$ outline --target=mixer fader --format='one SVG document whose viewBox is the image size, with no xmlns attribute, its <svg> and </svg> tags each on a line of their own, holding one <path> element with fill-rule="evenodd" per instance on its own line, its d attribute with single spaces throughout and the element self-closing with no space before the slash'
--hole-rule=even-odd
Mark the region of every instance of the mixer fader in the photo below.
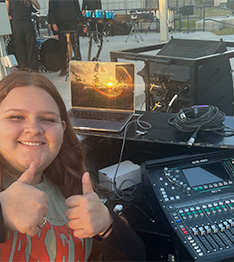
<svg viewBox="0 0 234 262">
<path fill-rule="evenodd" d="M 212 153 L 177 157 L 145 162 L 143 166 L 145 194 L 152 204 L 152 193 L 156 198 L 155 205 L 158 210 L 162 211 L 164 219 L 169 227 L 176 244 L 179 244 L 179 250 L 186 255 L 181 254 L 182 260 L 188 260 L 188 256 L 193 261 L 219 261 L 228 259 L 234 257 L 234 180 L 233 176 L 234 172 L 234 151 L 227 150 Z"/>
</svg>

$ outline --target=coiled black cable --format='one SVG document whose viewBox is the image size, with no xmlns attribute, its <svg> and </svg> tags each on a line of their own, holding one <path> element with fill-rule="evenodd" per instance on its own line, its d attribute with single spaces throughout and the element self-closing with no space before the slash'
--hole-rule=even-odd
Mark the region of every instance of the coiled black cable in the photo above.
<svg viewBox="0 0 234 262">
<path fill-rule="evenodd" d="M 194 144 L 198 131 L 211 131 L 220 135 L 225 136 L 234 136 L 234 130 L 228 127 L 223 124 L 225 120 L 225 112 L 221 111 L 216 107 L 212 105 L 194 105 L 194 106 L 182 108 L 175 117 L 168 119 L 168 123 L 173 126 L 177 129 L 182 132 L 194 132 L 190 138 L 187 143 L 188 146 L 192 146 Z"/>
</svg>

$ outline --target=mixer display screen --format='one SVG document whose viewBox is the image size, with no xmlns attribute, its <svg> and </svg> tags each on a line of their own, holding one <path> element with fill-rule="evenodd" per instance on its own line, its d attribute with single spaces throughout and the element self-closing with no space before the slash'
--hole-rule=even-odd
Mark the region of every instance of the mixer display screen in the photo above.
<svg viewBox="0 0 234 262">
<path fill-rule="evenodd" d="M 205 164 L 200 166 L 182 169 L 185 176 L 190 186 L 192 187 L 204 184 L 206 184 L 218 182 L 230 179 L 230 178 L 222 163 L 221 162 L 217 162 L 215 163 Z"/>
</svg>

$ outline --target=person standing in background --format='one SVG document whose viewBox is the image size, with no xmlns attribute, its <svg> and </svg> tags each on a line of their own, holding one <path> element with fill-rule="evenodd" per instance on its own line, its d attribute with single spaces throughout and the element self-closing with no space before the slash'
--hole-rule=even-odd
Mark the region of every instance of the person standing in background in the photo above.
<svg viewBox="0 0 234 262">
<path fill-rule="evenodd" d="M 38 71 L 38 56 L 36 42 L 36 34 L 33 23 L 31 18 L 32 12 L 38 11 L 35 9 L 40 9 L 40 3 L 36 0 L 6 0 L 7 7 L 9 16 L 11 20 L 12 34 L 12 38 L 14 45 L 15 53 L 18 64 L 19 71 L 20 70 Z"/>
<path fill-rule="evenodd" d="M 81 60 L 80 46 L 79 42 L 78 29 L 78 24 L 82 24 L 84 19 L 80 7 L 78 0 L 68 0 L 70 1 L 62 0 L 49 0 L 49 4 L 48 19 L 49 29 L 53 31 L 53 33 L 58 35 L 59 46 L 61 66 L 61 71 L 59 76 L 65 76 L 67 68 L 67 59 L 66 55 L 67 51 L 67 40 L 65 36 L 66 32 L 73 31 L 73 33 L 70 33 L 74 52 L 76 60 Z M 77 41 L 73 41 L 76 37 Z"/>
<path fill-rule="evenodd" d="M 83 0 L 82 9 L 83 10 L 92 10 L 92 11 L 97 9 L 101 9 L 102 8 L 102 4 L 100 0 Z"/>
</svg>

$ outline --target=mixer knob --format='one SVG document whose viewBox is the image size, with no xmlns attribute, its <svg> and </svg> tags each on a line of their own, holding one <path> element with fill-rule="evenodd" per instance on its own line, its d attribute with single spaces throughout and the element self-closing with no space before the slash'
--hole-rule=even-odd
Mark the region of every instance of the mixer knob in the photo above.
<svg viewBox="0 0 234 262">
<path fill-rule="evenodd" d="M 183 184 L 184 184 L 181 180 L 179 183 L 179 187 L 182 188 L 183 188 Z"/>
<path fill-rule="evenodd" d="M 195 236 L 198 235 L 198 232 L 196 228 L 194 226 L 192 229 L 193 233 Z"/>
<path fill-rule="evenodd" d="M 176 178 L 172 178 L 172 183 L 176 183 L 177 179 L 176 181 Z"/>
<path fill-rule="evenodd" d="M 225 229 L 222 223 L 218 224 L 219 227 L 220 229 L 222 233 Z"/>
<path fill-rule="evenodd" d="M 191 193 L 191 188 L 189 187 L 186 188 L 186 193 L 189 194 Z"/>
<path fill-rule="evenodd" d="M 213 231 L 213 233 L 217 233 L 218 231 L 217 227 L 215 225 L 211 225 L 211 227 Z"/>
<path fill-rule="evenodd" d="M 227 221 L 224 221 L 223 223 L 226 229 L 229 229 L 230 227 Z"/>
<path fill-rule="evenodd" d="M 207 226 L 204 226 L 205 229 L 208 234 L 211 233 L 211 228 L 210 227 L 206 225 Z"/>
<path fill-rule="evenodd" d="M 234 225 L 234 221 L 232 219 L 228 219 L 228 221 L 232 228 Z"/>
<path fill-rule="evenodd" d="M 204 229 L 202 228 L 204 227 L 199 227 L 199 230 L 201 234 L 202 235 L 206 234 L 205 233 Z"/>
</svg>

